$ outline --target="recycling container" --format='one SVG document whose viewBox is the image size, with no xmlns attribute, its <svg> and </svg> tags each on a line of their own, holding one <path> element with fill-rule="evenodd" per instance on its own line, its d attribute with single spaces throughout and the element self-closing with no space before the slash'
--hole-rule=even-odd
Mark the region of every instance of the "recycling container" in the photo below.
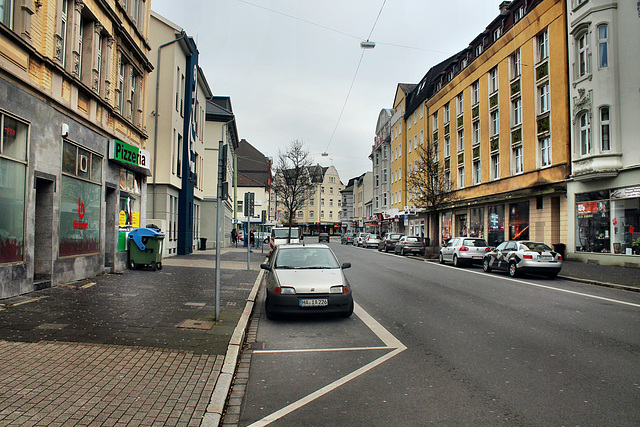
<svg viewBox="0 0 640 427">
<path fill-rule="evenodd" d="M 129 245 L 129 268 L 133 269 L 145 266 L 150 266 L 154 272 L 157 269 L 162 269 L 162 258 L 164 234 L 152 228 L 138 228 L 130 231 L 127 238 Z"/>
</svg>

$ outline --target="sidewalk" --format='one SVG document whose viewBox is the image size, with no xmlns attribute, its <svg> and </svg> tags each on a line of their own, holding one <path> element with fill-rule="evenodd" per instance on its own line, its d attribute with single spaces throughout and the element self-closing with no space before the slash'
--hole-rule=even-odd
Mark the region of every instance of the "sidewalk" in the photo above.
<svg viewBox="0 0 640 427">
<path fill-rule="evenodd" d="M 109 274 L 0 301 L 0 425 L 68 426 L 73 425 L 133 426 L 146 425 L 179 426 L 218 425 L 256 295 L 261 263 L 266 255 L 257 250 L 252 253 L 248 271 L 246 248 L 224 248 L 221 258 L 220 320 L 215 321 L 215 250 L 199 251 L 190 255 L 165 258 L 161 271 L 131 270 L 118 274 Z"/>
<path fill-rule="evenodd" d="M 566 260 L 562 263 L 562 269 L 558 277 L 592 284 L 611 287 L 633 291 L 640 291 L 640 269 L 625 267 L 598 265 Z"/>
</svg>

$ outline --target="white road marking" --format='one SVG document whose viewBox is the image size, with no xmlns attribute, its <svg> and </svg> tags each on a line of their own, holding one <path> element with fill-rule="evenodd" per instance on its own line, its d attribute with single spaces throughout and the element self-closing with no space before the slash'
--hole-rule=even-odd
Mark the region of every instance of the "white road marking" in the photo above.
<svg viewBox="0 0 640 427">
<path fill-rule="evenodd" d="M 253 353 L 256 354 L 265 354 L 288 353 L 295 353 L 318 352 L 339 352 L 346 351 L 369 350 L 387 350 L 391 348 L 387 346 L 382 346 L 380 347 L 361 347 L 339 348 L 310 349 L 285 349 L 263 350 L 254 350 Z"/>
<path fill-rule="evenodd" d="M 354 301 L 354 312 L 387 347 L 366 347 L 345 349 L 293 350 L 288 350 L 254 351 L 254 353 L 274 353 L 278 352 L 323 351 L 363 350 L 380 349 L 388 349 L 392 351 L 337 380 L 302 398 L 250 425 L 250 427 L 254 427 L 265 426 L 289 414 L 311 402 L 332 391 L 394 357 L 406 349 L 404 345 L 356 303 Z"/>
<path fill-rule="evenodd" d="M 585 297 L 629 306 L 640 308 L 640 304 L 608 298 L 570 290 L 567 290 L 550 286 L 520 280 L 509 277 L 494 276 L 500 279 L 507 280 L 522 284 L 556 291 Z M 489 277 L 488 273 L 470 270 L 462 270 L 456 267 L 438 264 L 435 264 L 439 267 L 444 267 L 479 275 L 486 277 Z"/>
</svg>

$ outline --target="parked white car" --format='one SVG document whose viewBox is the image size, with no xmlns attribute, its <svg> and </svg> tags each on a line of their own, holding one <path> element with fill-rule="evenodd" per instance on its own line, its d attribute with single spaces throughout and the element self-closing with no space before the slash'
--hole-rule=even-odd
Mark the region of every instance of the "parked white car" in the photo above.
<svg viewBox="0 0 640 427">
<path fill-rule="evenodd" d="M 365 241 L 363 243 L 363 247 L 368 248 L 378 248 L 378 247 L 380 243 L 380 236 L 379 236 L 375 234 L 368 234 Z"/>
<path fill-rule="evenodd" d="M 491 250 L 485 239 L 472 237 L 456 237 L 449 240 L 445 246 L 440 249 L 439 262 L 443 264 L 447 261 L 452 262 L 453 265 L 457 267 L 464 265 L 477 264 L 482 264 L 483 257 Z"/>
</svg>

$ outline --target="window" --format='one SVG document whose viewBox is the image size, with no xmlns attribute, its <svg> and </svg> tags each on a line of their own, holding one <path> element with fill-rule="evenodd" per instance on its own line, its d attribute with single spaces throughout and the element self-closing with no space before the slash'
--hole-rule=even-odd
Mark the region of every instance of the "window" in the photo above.
<svg viewBox="0 0 640 427">
<path fill-rule="evenodd" d="M 329 206 L 333 207 L 334 206 L 333 199 L 329 199 Z"/>
<path fill-rule="evenodd" d="M 477 45 L 475 49 L 475 56 L 477 57 L 481 55 L 482 51 L 482 45 Z"/>
<path fill-rule="evenodd" d="M 68 26 L 68 0 L 62 0 L 62 3 L 60 19 L 60 32 L 59 36 L 61 51 L 59 60 L 64 68 L 66 64 L 66 45 Z"/>
<path fill-rule="evenodd" d="M 451 175 L 450 171 L 446 170 L 444 175 L 445 191 L 450 191 L 451 187 Z"/>
<path fill-rule="evenodd" d="M 610 138 L 610 111 L 609 107 L 601 107 L 600 110 L 600 116 L 601 138 L 601 151 L 608 151 L 611 149 Z"/>
<path fill-rule="evenodd" d="M 518 146 L 518 147 L 513 148 L 512 152 L 513 156 L 514 166 L 514 174 L 519 174 L 523 172 L 523 150 L 522 146 Z"/>
<path fill-rule="evenodd" d="M 514 13 L 514 23 L 516 23 L 522 19 L 524 15 L 524 9 L 523 7 L 519 7 Z"/>
<path fill-rule="evenodd" d="M 608 68 L 608 25 L 599 25 L 598 28 L 598 58 L 599 68 Z"/>
<path fill-rule="evenodd" d="M 13 10 L 14 6 L 13 4 L 13 0 L 0 0 L 0 22 L 9 28 L 13 30 Z"/>
<path fill-rule="evenodd" d="M 424 141 L 424 130 L 421 129 L 420 132 L 420 145 L 423 145 Z"/>
<path fill-rule="evenodd" d="M 521 74 L 521 58 L 520 49 L 518 49 L 511 55 L 510 59 L 511 73 L 511 79 L 515 79 L 519 77 Z"/>
<path fill-rule="evenodd" d="M 473 105 L 479 103 L 479 81 L 475 81 L 472 85 L 472 101 Z"/>
<path fill-rule="evenodd" d="M 118 85 L 117 89 L 118 93 L 117 94 L 117 109 L 122 115 L 124 112 L 124 99 L 125 69 L 126 65 L 121 55 L 120 57 L 120 63 L 118 71 Z"/>
<path fill-rule="evenodd" d="M 448 134 L 444 139 L 444 154 L 445 158 L 449 157 L 450 155 L 450 138 Z"/>
<path fill-rule="evenodd" d="M 176 167 L 177 172 L 177 176 L 180 177 L 182 176 L 182 153 L 183 143 L 182 136 L 178 134 L 177 145 L 177 169 Z"/>
<path fill-rule="evenodd" d="M 490 93 L 493 93 L 497 91 L 499 87 L 498 76 L 498 70 L 497 66 L 490 71 L 489 76 L 489 85 Z"/>
<path fill-rule="evenodd" d="M 464 110 L 464 95 L 465 94 L 461 93 L 457 96 L 457 114 L 458 116 L 462 114 L 463 114 Z"/>
<path fill-rule="evenodd" d="M 387 169 L 384 169 L 383 172 L 383 182 L 386 183 L 388 179 Z"/>
<path fill-rule="evenodd" d="M 450 105 L 448 102 L 444 107 L 444 111 L 443 115 L 444 123 L 446 123 L 450 122 Z"/>
<path fill-rule="evenodd" d="M 302 219 L 304 215 L 304 212 L 302 211 L 298 211 L 297 215 L 299 219 Z"/>
<path fill-rule="evenodd" d="M 522 102 L 521 98 L 516 98 L 512 103 L 513 117 L 513 121 L 512 126 L 517 126 L 521 124 L 522 122 Z"/>
<path fill-rule="evenodd" d="M 547 83 L 539 87 L 538 86 L 539 104 L 539 113 L 542 114 L 548 112 L 550 107 L 549 90 L 549 83 Z"/>
<path fill-rule="evenodd" d="M 464 151 L 464 129 L 462 129 L 458 131 L 457 146 L 457 151 L 460 152 Z"/>
<path fill-rule="evenodd" d="M 309 217 L 310 219 L 314 219 L 314 212 L 315 211 L 311 210 L 309 212 Z"/>
<path fill-rule="evenodd" d="M 433 115 L 433 128 L 434 132 L 438 130 L 438 112 L 436 111 Z"/>
<path fill-rule="evenodd" d="M 476 185 L 481 183 L 481 165 L 480 160 L 477 160 L 473 162 L 473 184 Z"/>
<path fill-rule="evenodd" d="M 580 144 L 580 155 L 588 155 L 591 151 L 591 145 L 590 118 L 588 112 L 585 112 L 580 115 L 578 120 L 579 124 Z"/>
<path fill-rule="evenodd" d="M 320 217 L 323 218 L 325 217 L 324 212 L 324 210 L 321 210 Z"/>
<path fill-rule="evenodd" d="M 325 204 L 325 199 L 323 198 L 321 198 L 321 206 L 324 206 Z"/>
<path fill-rule="evenodd" d="M 418 143 L 418 137 L 416 134 L 414 137 L 414 149 L 417 149 Z"/>
<path fill-rule="evenodd" d="M 589 41 L 588 32 L 584 32 L 578 39 L 578 77 L 581 77 L 589 73 L 589 57 L 588 59 L 589 51 L 588 47 Z"/>
<path fill-rule="evenodd" d="M 309 206 L 314 206 L 315 202 L 314 198 L 313 197 L 309 199 Z"/>
<path fill-rule="evenodd" d="M 498 110 L 491 112 L 490 119 L 490 124 L 491 136 L 495 136 L 499 134 L 499 112 Z"/>
<path fill-rule="evenodd" d="M 549 56 L 549 50 L 548 31 L 546 28 L 542 33 L 538 34 L 536 38 L 537 48 L 538 61 L 541 61 L 545 59 Z"/>
<path fill-rule="evenodd" d="M 540 161 L 541 167 L 546 167 L 551 165 L 551 145 L 550 138 L 546 137 L 539 140 L 540 152 Z"/>
<path fill-rule="evenodd" d="M 493 40 L 494 42 L 499 39 L 499 38 L 501 35 L 501 28 L 496 28 L 493 33 Z"/>
<path fill-rule="evenodd" d="M 500 156 L 499 154 L 495 154 L 491 156 L 491 178 L 492 180 L 496 180 L 500 178 Z"/>
<path fill-rule="evenodd" d="M 79 25 L 78 49 L 78 54 L 79 56 L 78 61 L 78 65 L 77 76 L 81 78 L 82 76 L 83 51 L 83 47 L 84 29 L 85 21 L 81 17 Z"/>
<path fill-rule="evenodd" d="M 473 131 L 472 144 L 475 145 L 479 143 L 480 143 L 480 126 L 479 121 L 475 121 L 474 123 L 473 121 Z"/>
<path fill-rule="evenodd" d="M 458 175 L 457 179 L 458 183 L 458 188 L 460 189 L 464 188 L 465 182 L 464 184 L 465 175 L 464 166 L 458 168 Z"/>
<path fill-rule="evenodd" d="M 103 37 L 100 33 L 97 37 L 97 49 L 96 56 L 97 62 L 96 60 L 97 72 L 97 81 L 96 92 L 100 93 L 102 73 L 102 55 L 103 41 Z"/>
<path fill-rule="evenodd" d="M 63 142 L 62 164 L 59 253 L 60 257 L 96 253 L 100 252 L 101 205 L 102 157 L 67 141 Z M 127 225 L 131 225 L 139 220 L 140 205 L 134 202 L 135 197 L 128 197 L 126 193 L 140 194 L 140 185 L 134 173 L 121 169 L 120 184 L 121 190 L 121 208 L 127 216 Z M 126 200 L 125 207 L 122 202 L 123 194 Z"/>
<path fill-rule="evenodd" d="M 433 144 L 433 161 L 436 162 L 439 160 L 439 146 L 438 141 L 434 141 Z"/>
<path fill-rule="evenodd" d="M 0 263 L 18 262 L 23 261 L 24 255 L 25 192 L 26 186 L 28 131 L 28 125 L 6 115 L 0 113 L 0 126 L 2 130 L 2 136 L 0 142 L 0 197 L 2 201 L 2 215 L 0 215 Z"/>
<path fill-rule="evenodd" d="M 420 110 L 420 118 L 422 119 L 424 116 L 424 106 L 422 103 L 420 106 L 419 112 Z"/>
<path fill-rule="evenodd" d="M 325 192 L 325 188 L 323 185 L 321 188 L 321 194 L 324 194 Z"/>
</svg>

